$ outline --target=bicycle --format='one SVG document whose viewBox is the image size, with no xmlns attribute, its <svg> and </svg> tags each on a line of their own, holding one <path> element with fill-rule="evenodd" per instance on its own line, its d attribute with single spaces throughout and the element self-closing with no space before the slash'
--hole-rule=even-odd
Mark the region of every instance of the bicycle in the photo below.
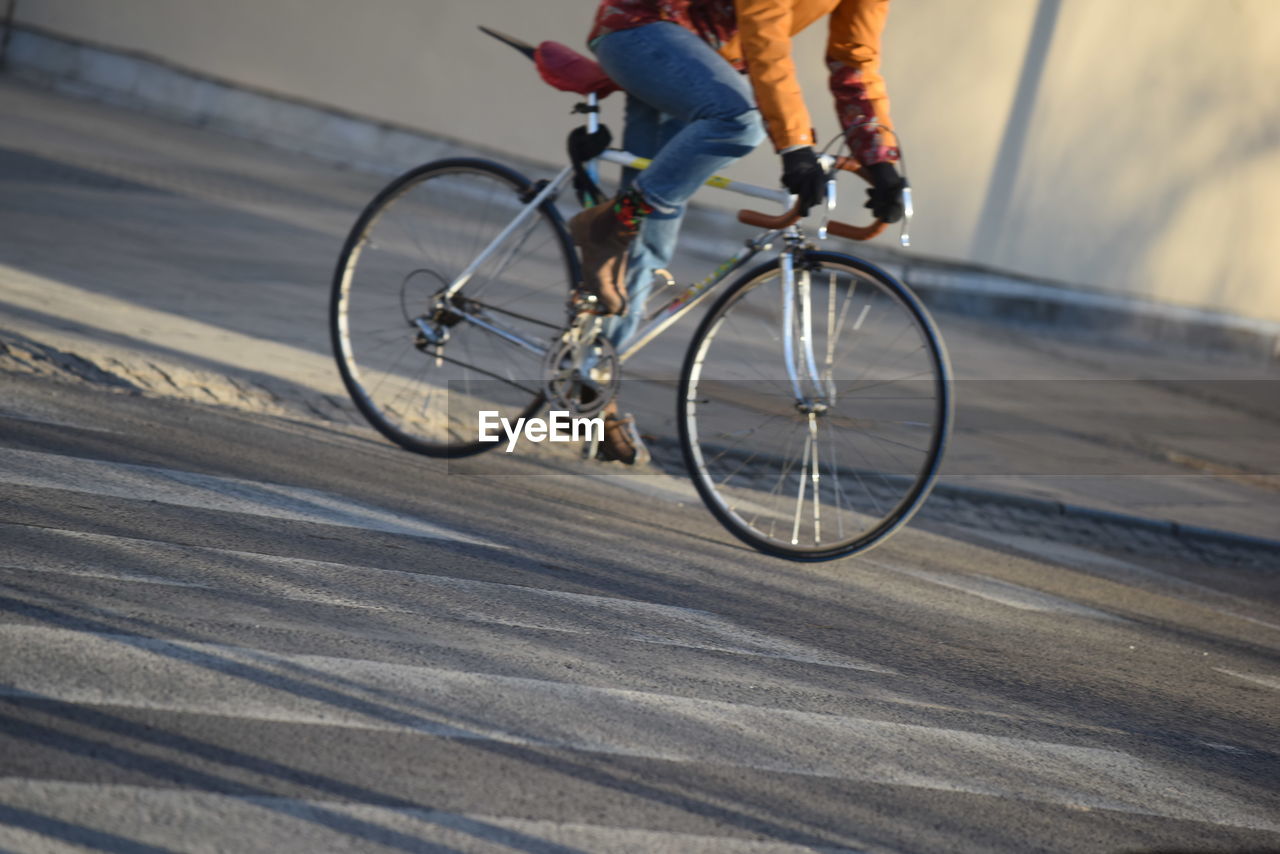
<svg viewBox="0 0 1280 854">
<path fill-rule="evenodd" d="M 483 409 L 529 418 L 548 407 L 584 416 L 599 412 L 615 396 L 625 362 L 701 303 L 760 253 L 779 247 L 774 257 L 740 274 L 712 304 L 692 337 L 681 371 L 676 409 L 680 446 L 692 482 L 712 514 L 735 536 L 762 552 L 794 560 L 826 560 L 866 551 L 902 527 L 923 504 L 936 479 L 952 419 L 950 367 L 940 334 L 920 299 L 885 271 L 852 255 L 820 249 L 804 232 L 795 209 L 778 216 L 743 210 L 738 219 L 763 230 L 702 280 L 685 287 L 645 316 L 640 328 L 619 352 L 600 333 L 601 318 L 582 308 L 579 261 L 555 201 L 572 180 L 584 205 L 592 200 L 597 161 L 644 169 L 648 161 L 608 146 L 598 118 L 599 101 L 615 88 L 594 62 L 555 42 L 533 45 L 481 28 L 533 58 L 544 81 L 587 99 L 574 108 L 588 117 L 577 141 L 602 141 L 551 178 L 535 181 L 500 163 L 478 158 L 452 158 L 424 164 L 396 178 L 367 205 L 344 244 L 333 280 L 329 328 L 339 370 L 357 408 L 382 435 L 412 452 L 458 458 L 496 447 L 479 439 L 476 413 Z M 789 206 L 788 193 L 715 176 L 708 185 Z M 815 235 L 865 240 L 885 230 L 884 222 L 858 228 L 830 220 Z M 823 154 L 824 166 L 856 173 L 856 162 Z"/>
</svg>

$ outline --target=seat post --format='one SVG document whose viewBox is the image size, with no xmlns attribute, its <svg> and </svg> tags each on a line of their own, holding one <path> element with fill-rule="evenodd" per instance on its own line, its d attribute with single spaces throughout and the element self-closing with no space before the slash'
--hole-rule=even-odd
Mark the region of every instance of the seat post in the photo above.
<svg viewBox="0 0 1280 854">
<path fill-rule="evenodd" d="M 587 95 L 587 128 L 589 135 L 597 132 L 601 126 L 599 114 L 599 97 L 597 93 L 592 92 Z M 584 166 L 586 171 L 593 184 L 599 187 L 599 158 L 594 158 Z"/>
</svg>

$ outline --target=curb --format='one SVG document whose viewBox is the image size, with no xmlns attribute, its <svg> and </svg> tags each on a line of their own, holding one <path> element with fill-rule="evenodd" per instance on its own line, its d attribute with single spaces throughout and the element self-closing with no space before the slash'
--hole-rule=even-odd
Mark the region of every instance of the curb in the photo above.
<svg viewBox="0 0 1280 854">
<path fill-rule="evenodd" d="M 394 176 L 424 162 L 447 157 L 489 155 L 481 146 L 349 113 L 337 108 L 275 93 L 191 70 L 153 56 L 78 40 L 36 27 L 23 25 L 6 30 L 7 44 L 2 72 L 18 81 L 65 95 L 154 115 L 373 174 Z M 491 155 L 516 164 L 524 172 L 538 164 L 499 155 Z"/>
<path fill-rule="evenodd" d="M 1045 515 L 1118 526 L 1145 531 L 1173 538 L 1185 542 L 1269 552 L 1280 556 L 1280 540 L 1163 520 L 1072 504 L 1053 500 L 1020 495 L 955 484 L 936 483 L 933 490 L 933 495 L 979 505 L 986 504 L 1033 511 Z"/>
<path fill-rule="evenodd" d="M 1280 360 L 1280 323 L 1235 316 L 1211 311 L 1149 301 L 1126 296 L 945 264 L 932 264 L 900 258 L 902 279 L 934 309 L 999 318 L 1022 323 L 1073 327 L 1192 347 L 1242 353 L 1264 360 Z"/>
</svg>

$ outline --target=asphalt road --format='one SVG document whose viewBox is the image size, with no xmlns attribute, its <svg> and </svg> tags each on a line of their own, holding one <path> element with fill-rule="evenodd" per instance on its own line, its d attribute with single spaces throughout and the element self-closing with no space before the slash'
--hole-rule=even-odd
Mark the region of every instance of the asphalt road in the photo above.
<svg viewBox="0 0 1280 854">
<path fill-rule="evenodd" d="M 1161 554 L 937 521 L 909 529 L 869 556 L 813 566 L 780 562 L 739 547 L 689 495 L 660 478 L 559 475 L 535 458 L 497 458 L 465 475 L 386 445 L 369 431 L 148 398 L 33 378 L 0 374 L 0 846 L 7 851 L 1025 851 L 1265 850 L 1279 848 L 1280 616 L 1273 565 L 1208 566 L 1191 555 Z"/>
</svg>

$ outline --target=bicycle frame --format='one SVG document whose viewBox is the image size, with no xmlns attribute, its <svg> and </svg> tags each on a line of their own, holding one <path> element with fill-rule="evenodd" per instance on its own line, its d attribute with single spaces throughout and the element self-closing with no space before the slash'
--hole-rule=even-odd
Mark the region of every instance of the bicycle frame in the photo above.
<svg viewBox="0 0 1280 854">
<path fill-rule="evenodd" d="M 821 380 L 809 331 L 812 320 L 807 273 L 801 274 L 798 288 L 793 255 L 804 240 L 800 230 L 793 225 L 783 229 L 767 230 L 744 242 L 744 247 L 720 265 L 702 280 L 691 285 L 656 311 L 618 354 L 618 361 L 623 364 L 694 308 L 722 282 L 781 237 L 787 244 L 781 253 L 784 302 L 784 347 L 786 351 L 786 369 L 797 400 L 807 406 L 813 405 L 810 396 L 804 393 L 803 370 L 820 399 L 825 388 Z M 448 303 L 524 224 L 528 222 L 537 209 L 562 191 L 574 172 L 570 165 L 551 178 L 507 225 L 450 284 L 439 298 L 442 303 Z M 788 206 L 794 199 L 786 192 L 738 181 L 717 175 L 704 182 L 707 186 Z M 468 311 L 453 309 L 460 318 L 530 352 L 546 354 L 546 347 L 496 323 L 475 316 Z M 623 151 L 607 150 L 597 159 L 634 169 L 646 169 L 652 161 Z M 794 315 L 798 296 L 803 364 L 797 364 L 794 347 Z M 588 98 L 588 129 L 593 131 L 598 127 L 597 98 L 593 95 Z"/>
</svg>

